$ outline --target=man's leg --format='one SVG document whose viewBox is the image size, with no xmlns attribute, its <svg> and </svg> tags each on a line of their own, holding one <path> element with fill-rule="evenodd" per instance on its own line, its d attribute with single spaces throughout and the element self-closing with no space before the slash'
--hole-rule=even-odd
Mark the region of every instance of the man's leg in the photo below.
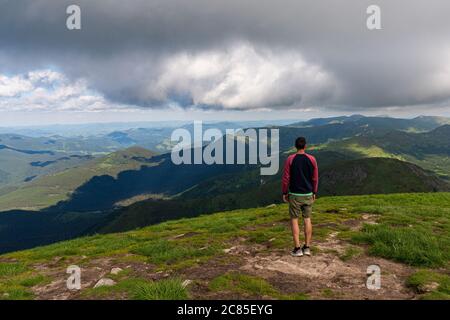
<svg viewBox="0 0 450 320">
<path fill-rule="evenodd" d="M 299 229 L 298 218 L 291 218 L 291 227 L 294 244 L 295 248 L 299 248 L 300 246 L 299 233 Z"/>
<path fill-rule="evenodd" d="M 304 218 L 304 225 L 305 243 L 308 248 L 311 244 L 312 236 L 312 227 L 311 218 L 307 217 L 309 218 Z"/>
</svg>

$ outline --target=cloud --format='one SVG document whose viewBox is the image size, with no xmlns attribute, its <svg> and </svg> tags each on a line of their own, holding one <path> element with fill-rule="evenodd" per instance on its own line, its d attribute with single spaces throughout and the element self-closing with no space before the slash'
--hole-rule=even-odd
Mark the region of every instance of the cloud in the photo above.
<svg viewBox="0 0 450 320">
<path fill-rule="evenodd" d="M 0 75 L 0 110 L 8 111 L 89 111 L 94 112 L 108 110 L 122 109 L 128 107 L 116 104 L 111 104 L 100 94 L 90 90 L 82 79 L 72 82 L 61 73 L 50 70 L 37 70 L 23 74 L 12 76 Z"/>
<path fill-rule="evenodd" d="M 168 101 L 175 97 L 190 97 L 184 102 L 187 106 L 192 105 L 215 107 L 227 109 L 256 109 L 270 106 L 274 108 L 287 108 L 301 104 L 306 106 L 324 100 L 331 99 L 335 88 L 333 77 L 316 65 L 308 64 L 298 52 L 285 51 L 277 53 L 267 49 L 263 50 L 254 47 L 247 43 L 240 43 L 230 49 L 221 51 L 206 51 L 195 54 L 181 53 L 168 57 L 162 64 L 161 71 L 158 76 L 149 86 L 143 99 L 157 99 L 161 101 Z"/>
<path fill-rule="evenodd" d="M 0 97 L 13 97 L 22 93 L 24 93 L 32 89 L 32 85 L 31 82 L 26 80 L 19 76 L 8 77 L 0 74 Z"/>
<path fill-rule="evenodd" d="M 81 107 L 83 100 L 88 108 L 126 107 L 165 108 L 175 105 L 215 110 L 291 109 L 308 108 L 342 110 L 371 110 L 391 108 L 441 108 L 450 102 L 450 68 L 448 39 L 450 2 L 446 0 L 413 1 L 409 0 L 377 0 L 382 16 L 382 30 L 370 31 L 366 28 L 366 8 L 374 2 L 368 0 L 324 1 L 296 0 L 249 0 L 244 2 L 236 0 L 136 0 L 131 4 L 117 0 L 98 1 L 0 0 L 0 74 L 11 76 L 0 78 L 0 99 L 25 99 L 23 92 L 30 89 L 25 75 L 34 70 L 55 70 L 68 80 L 52 80 L 66 83 L 66 88 L 52 91 L 43 83 L 39 85 L 45 96 L 38 105 L 42 107 L 48 102 L 56 107 L 57 96 L 64 102 L 60 108 L 76 109 Z M 65 8 L 72 3 L 80 4 L 82 13 L 82 31 L 70 31 L 65 28 Z M 71 90 L 78 91 L 71 96 Z"/>
</svg>

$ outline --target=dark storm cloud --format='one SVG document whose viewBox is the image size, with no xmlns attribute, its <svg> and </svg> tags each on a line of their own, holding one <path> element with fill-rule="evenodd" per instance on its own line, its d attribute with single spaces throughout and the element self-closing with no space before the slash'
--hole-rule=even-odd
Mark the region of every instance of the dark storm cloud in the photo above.
<svg viewBox="0 0 450 320">
<path fill-rule="evenodd" d="M 112 0 L 59 1 L 49 0 L 0 0 L 0 73 L 21 73 L 44 68 L 58 69 L 72 79 L 82 78 L 87 80 L 89 85 L 113 101 L 147 107 L 163 106 L 175 102 L 181 105 L 221 107 L 230 109 L 315 107 L 357 109 L 389 107 L 394 106 L 441 105 L 450 99 L 450 20 L 447 16 L 450 11 L 450 2 L 445 0 L 415 1 L 401 0 L 397 1 L 333 0 L 326 1 L 204 0 L 142 0 L 126 1 Z M 65 28 L 66 6 L 77 3 L 82 8 L 82 31 L 70 31 Z M 380 5 L 382 12 L 382 30 L 370 31 L 366 29 L 366 8 L 371 4 Z"/>
</svg>

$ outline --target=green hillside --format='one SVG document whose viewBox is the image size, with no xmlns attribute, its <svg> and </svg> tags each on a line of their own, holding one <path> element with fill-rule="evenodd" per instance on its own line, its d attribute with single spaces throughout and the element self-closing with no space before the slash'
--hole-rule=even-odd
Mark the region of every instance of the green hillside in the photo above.
<svg viewBox="0 0 450 320">
<path fill-rule="evenodd" d="M 337 163 L 333 166 L 326 169 L 320 174 L 320 193 L 327 195 L 345 195 L 410 192 L 425 192 L 450 191 L 450 184 L 440 179 L 432 173 L 424 170 L 418 166 L 410 163 L 394 159 L 384 158 L 364 158 Z"/>
<path fill-rule="evenodd" d="M 323 118 L 318 118 L 292 124 L 289 126 L 300 127 L 322 126 L 332 124 L 347 124 L 351 123 L 361 127 L 368 127 L 376 128 L 377 131 L 386 131 L 399 130 L 409 132 L 426 132 L 443 125 L 450 124 L 450 118 L 445 117 L 427 116 L 421 116 L 411 119 L 405 119 L 379 116 L 371 117 L 367 117 L 355 114 L 357 115 Z"/>
<path fill-rule="evenodd" d="M 431 170 L 443 178 L 450 179 L 450 125 L 444 125 L 429 132 L 417 133 L 411 133 L 399 131 L 392 131 L 382 135 L 357 136 L 337 141 L 331 141 L 327 143 L 316 146 L 316 150 L 326 150 L 338 152 L 354 157 L 384 157 L 397 159 L 411 162 L 425 169 Z"/>
<path fill-rule="evenodd" d="M 0 211 L 15 209 L 36 210 L 48 207 L 68 198 L 72 192 L 95 176 L 108 175 L 114 177 L 119 173 L 126 170 L 136 170 L 143 166 L 153 166 L 149 161 L 155 154 L 151 151 L 137 147 L 132 147 L 124 150 L 115 152 L 103 157 L 95 159 L 76 167 L 47 175 L 32 181 L 12 192 L 0 196 Z"/>
<path fill-rule="evenodd" d="M 34 151 L 22 149 L 15 149 L 0 145 L 0 195 L 23 184 L 36 179 L 41 176 L 53 173 L 77 166 L 87 162 L 93 158 L 92 156 L 41 151 Z"/>
<path fill-rule="evenodd" d="M 99 230 L 103 232 L 119 232 L 149 225 L 172 219 L 196 216 L 226 210 L 257 207 L 281 202 L 280 192 L 280 175 L 261 179 L 258 169 L 240 174 L 226 174 L 216 176 L 212 179 L 208 179 L 183 193 L 169 199 L 161 200 L 150 199 L 146 201 L 141 201 L 116 211 L 107 225 Z M 320 170 L 320 196 L 341 195 L 353 195 L 416 192 L 427 192 L 450 191 L 450 185 L 433 174 L 424 170 L 413 164 L 392 159 L 382 158 L 369 158 L 353 160 L 341 160 L 334 154 L 325 153 L 317 156 L 320 165 L 324 163 Z M 322 157 L 326 155 L 337 161 L 333 165 Z"/>
<path fill-rule="evenodd" d="M 287 204 L 252 209 L 239 210 L 167 222 L 129 232 L 86 237 L 25 251 L 0 256 L 0 298 L 5 299 L 257 299 L 450 299 L 450 237 L 450 193 L 406 194 L 321 198 L 316 203 L 313 214 L 314 230 L 313 257 L 294 258 L 289 256 L 291 241 L 288 226 Z M 367 265 L 378 264 L 382 271 L 382 289 L 369 291 L 364 287 Z M 82 269 L 82 288 L 79 292 L 66 290 L 66 267 L 76 264 Z M 114 281 L 114 286 L 92 287 L 103 277 Z M 111 274 L 113 268 L 118 268 Z"/>
<path fill-rule="evenodd" d="M 204 195 L 204 189 L 226 193 L 257 187 L 261 182 L 257 175 L 244 168 L 237 168 L 229 177 L 233 183 L 227 183 L 215 177 L 234 170 L 227 168 L 208 168 L 204 166 L 189 167 L 183 166 L 175 167 L 165 162 L 164 167 L 158 166 L 158 173 L 154 170 L 140 171 L 141 166 L 152 166 L 147 160 L 153 156 L 144 149 L 136 147 L 116 152 L 109 155 L 73 168 L 48 171 L 44 177 L 35 177 L 16 190 L 6 189 L 0 190 L 0 210 L 22 209 L 35 210 L 54 205 L 61 201 L 68 200 L 76 189 L 77 197 L 60 210 L 79 211 L 102 210 L 110 209 L 119 202 L 127 204 L 140 199 L 144 199 L 156 194 L 167 194 L 172 196 L 180 192 L 184 192 L 184 198 Z M 355 158 L 380 157 L 397 159 L 413 163 L 427 170 L 431 170 L 442 178 L 450 180 L 450 125 L 436 126 L 448 120 L 437 118 L 424 117 L 412 119 L 400 119 L 355 116 L 327 119 L 315 119 L 302 124 L 280 128 L 280 145 L 283 151 L 290 149 L 295 138 L 299 135 L 306 135 L 311 142 L 322 143 L 314 146 L 314 153 L 318 156 L 321 170 L 344 160 Z M 13 169 L 3 165 L 0 174 L 0 180 L 10 179 L 11 172 L 22 177 L 27 174 L 20 172 L 20 165 Z M 118 177 L 119 173 L 128 170 L 140 170 L 116 181 L 108 180 L 105 176 Z M 16 144 L 21 147 L 32 147 L 26 138 L 21 137 Z M 368 185 L 367 193 L 387 193 L 392 191 L 375 189 Z M 130 138 L 118 132 L 113 132 L 111 138 L 122 140 Z M 431 132 L 416 133 L 406 132 L 413 127 L 418 131 L 428 128 L 434 128 Z M 175 173 L 190 178 L 175 182 Z M 412 188 L 411 191 L 433 191 L 434 187 L 422 189 Z M 394 192 L 407 192 L 410 188 L 396 188 Z M 351 190 L 337 194 L 356 194 Z M 0 150 L 4 155 L 13 150 Z M 264 182 L 269 184 L 272 180 L 269 176 Z M 216 184 L 215 188 L 206 186 L 212 183 Z M 398 125 L 403 131 L 393 130 Z M 8 144 L 15 140 L 9 136 Z M 102 179 L 90 179 L 102 175 Z M 336 194 L 327 190 L 324 194 Z M 7 163 L 14 164 L 13 158 Z M 196 181 L 191 180 L 193 176 L 197 177 Z M 133 188 L 128 187 L 133 181 Z M 160 160 L 168 159 L 167 155 Z M 446 190 L 439 187 L 435 190 Z M 207 170 L 215 171 L 207 174 Z M 50 142 L 43 140 L 42 144 Z M 348 184 L 353 181 L 343 181 Z M 42 156 L 33 154 L 33 157 Z M 228 189 L 223 187 L 228 184 Z"/>
</svg>

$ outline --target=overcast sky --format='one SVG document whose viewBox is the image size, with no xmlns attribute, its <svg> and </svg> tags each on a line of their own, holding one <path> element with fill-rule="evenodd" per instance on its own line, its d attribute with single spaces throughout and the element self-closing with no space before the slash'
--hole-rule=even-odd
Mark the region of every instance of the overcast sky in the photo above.
<svg viewBox="0 0 450 320">
<path fill-rule="evenodd" d="M 304 0 L 128 0 L 0 0 L 0 125 L 35 123 L 136 120 L 205 119 L 269 119 L 291 118 L 304 119 L 317 116 L 359 113 L 375 115 L 408 116 L 426 114 L 450 116 L 450 1 L 446 0 Z M 69 31 L 66 27 L 66 7 L 77 3 L 81 8 L 82 29 Z M 366 26 L 367 8 L 371 4 L 380 5 L 382 30 L 368 30 Z"/>
</svg>

